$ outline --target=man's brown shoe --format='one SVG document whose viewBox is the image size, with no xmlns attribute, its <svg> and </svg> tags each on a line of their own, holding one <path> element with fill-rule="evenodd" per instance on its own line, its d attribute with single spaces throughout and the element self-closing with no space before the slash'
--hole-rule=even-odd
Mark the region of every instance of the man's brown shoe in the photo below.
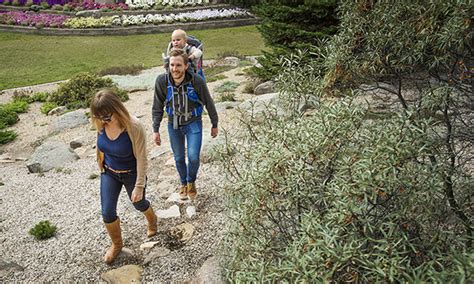
<svg viewBox="0 0 474 284">
<path fill-rule="evenodd" d="M 193 183 L 188 183 L 187 186 L 187 193 L 189 198 L 194 199 L 196 198 L 197 192 L 194 181 Z"/>
</svg>

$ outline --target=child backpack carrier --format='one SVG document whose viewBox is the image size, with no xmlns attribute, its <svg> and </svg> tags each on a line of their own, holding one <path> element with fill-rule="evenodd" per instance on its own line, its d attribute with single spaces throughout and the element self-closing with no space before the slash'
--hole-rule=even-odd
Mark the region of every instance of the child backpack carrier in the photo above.
<svg viewBox="0 0 474 284">
<path fill-rule="evenodd" d="M 186 86 L 187 90 L 187 99 L 194 103 L 194 109 L 188 109 L 188 104 L 189 103 L 185 102 L 185 109 L 184 113 L 178 113 L 174 108 L 174 95 L 173 86 L 170 80 L 169 75 L 166 75 L 167 85 L 167 95 L 165 101 L 166 112 L 168 116 L 173 117 L 173 128 L 176 129 L 178 128 L 178 116 L 185 116 L 185 121 L 192 117 L 202 116 L 203 110 L 203 104 L 194 88 L 194 79 L 192 82 L 188 82 Z"/>
<path fill-rule="evenodd" d="M 187 38 L 186 36 L 188 46 L 185 52 L 189 55 L 190 50 L 193 46 L 199 49 L 204 53 L 204 45 L 202 41 L 191 35 L 187 35 Z M 197 66 L 195 66 L 194 62 L 191 61 L 189 62 L 195 73 L 196 73 L 201 76 L 204 80 L 205 82 L 205 77 L 203 71 L 203 55 L 198 59 L 197 64 Z M 168 44 L 166 56 L 168 53 L 172 48 L 172 44 L 171 42 Z M 169 58 L 165 57 L 164 58 L 165 62 L 165 66 L 169 62 Z"/>
</svg>

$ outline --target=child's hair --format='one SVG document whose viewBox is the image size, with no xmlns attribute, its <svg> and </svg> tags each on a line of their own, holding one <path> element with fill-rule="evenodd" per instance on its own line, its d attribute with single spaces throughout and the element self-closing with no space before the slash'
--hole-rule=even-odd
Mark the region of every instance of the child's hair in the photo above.
<svg viewBox="0 0 474 284">
<path fill-rule="evenodd" d="M 171 37 L 175 36 L 182 37 L 186 43 L 187 39 L 187 35 L 185 31 L 181 29 L 177 29 L 173 31 Z"/>
<path fill-rule="evenodd" d="M 187 64 L 188 62 L 188 55 L 184 50 L 176 48 L 173 48 L 169 53 L 169 57 L 174 57 L 181 56 L 183 59 L 184 64 Z"/>
<path fill-rule="evenodd" d="M 103 89 L 98 91 L 92 100 L 90 107 L 92 122 L 98 132 L 101 132 L 104 127 L 104 122 L 100 118 L 100 117 L 109 115 L 113 115 L 118 122 L 120 126 L 126 128 L 127 130 L 130 128 L 131 118 L 130 114 L 121 101 L 119 97 L 115 94 L 113 90 L 109 89 Z"/>
</svg>

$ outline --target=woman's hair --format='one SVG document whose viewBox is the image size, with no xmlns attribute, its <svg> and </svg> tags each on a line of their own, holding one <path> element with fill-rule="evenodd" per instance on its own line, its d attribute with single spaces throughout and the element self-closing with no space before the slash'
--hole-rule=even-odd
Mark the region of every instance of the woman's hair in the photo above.
<svg viewBox="0 0 474 284">
<path fill-rule="evenodd" d="M 188 56 L 186 52 L 184 50 L 176 48 L 172 48 L 169 53 L 169 57 L 176 57 L 181 56 L 185 65 L 188 63 Z"/>
<path fill-rule="evenodd" d="M 101 132 L 104 127 L 104 122 L 99 118 L 103 116 L 112 115 L 117 120 L 120 126 L 129 130 L 131 123 L 131 117 L 128 111 L 123 104 L 118 96 L 110 89 L 102 89 L 96 93 L 91 103 L 90 107 L 92 122 L 98 132 Z"/>
</svg>

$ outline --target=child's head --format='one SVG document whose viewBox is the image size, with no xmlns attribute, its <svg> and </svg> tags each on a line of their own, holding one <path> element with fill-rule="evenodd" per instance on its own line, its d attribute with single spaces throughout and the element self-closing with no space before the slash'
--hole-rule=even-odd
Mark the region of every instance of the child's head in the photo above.
<svg viewBox="0 0 474 284">
<path fill-rule="evenodd" d="M 179 48 L 183 49 L 185 46 L 187 42 L 186 38 L 187 36 L 185 31 L 181 29 L 176 29 L 178 30 L 174 30 L 171 37 L 172 45 L 173 48 Z"/>
</svg>

